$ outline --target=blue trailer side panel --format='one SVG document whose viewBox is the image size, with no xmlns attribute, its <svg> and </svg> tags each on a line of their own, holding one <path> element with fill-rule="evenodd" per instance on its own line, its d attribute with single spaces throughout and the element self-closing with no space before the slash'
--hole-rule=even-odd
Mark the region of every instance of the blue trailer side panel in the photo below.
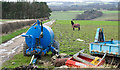
<svg viewBox="0 0 120 70">
<path fill-rule="evenodd" d="M 120 57 L 120 44 L 117 44 L 120 42 L 115 40 L 114 42 L 114 39 L 111 43 L 111 41 L 99 42 L 95 43 L 97 42 L 93 42 L 89 44 L 90 46 L 90 48 L 89 49 L 91 54 L 102 54 L 106 52 L 107 52 L 107 55 L 113 55 L 119 57 Z"/>
</svg>

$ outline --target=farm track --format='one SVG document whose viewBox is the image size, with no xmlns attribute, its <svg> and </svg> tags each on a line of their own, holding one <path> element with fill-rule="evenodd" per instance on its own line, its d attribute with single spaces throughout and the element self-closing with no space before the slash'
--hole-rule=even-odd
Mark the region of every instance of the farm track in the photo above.
<svg viewBox="0 0 120 70">
<path fill-rule="evenodd" d="M 11 58 L 16 54 L 20 52 L 22 52 L 23 45 L 24 41 L 25 41 L 23 37 L 20 36 L 22 35 L 19 35 L 6 42 L 1 44 L 0 47 L 0 64 L 4 63 L 6 61 Z M 55 21 L 56 20 L 52 20 L 46 23 L 43 24 L 51 27 Z M 24 32 L 23 34 L 25 34 Z"/>
</svg>

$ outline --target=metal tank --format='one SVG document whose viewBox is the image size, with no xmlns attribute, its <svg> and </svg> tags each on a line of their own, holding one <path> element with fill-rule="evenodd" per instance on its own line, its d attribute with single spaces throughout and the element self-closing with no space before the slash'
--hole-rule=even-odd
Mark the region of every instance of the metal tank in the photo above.
<svg viewBox="0 0 120 70">
<path fill-rule="evenodd" d="M 54 40 L 54 33 L 52 29 L 48 26 L 44 25 L 42 25 L 42 21 L 41 23 L 38 19 L 37 22 L 32 25 L 26 33 L 26 34 L 21 36 L 25 37 L 25 44 L 23 48 L 25 49 L 23 49 L 24 55 L 43 55 L 50 51 L 51 50 L 53 54 L 58 54 L 58 51 L 59 43 Z"/>
</svg>

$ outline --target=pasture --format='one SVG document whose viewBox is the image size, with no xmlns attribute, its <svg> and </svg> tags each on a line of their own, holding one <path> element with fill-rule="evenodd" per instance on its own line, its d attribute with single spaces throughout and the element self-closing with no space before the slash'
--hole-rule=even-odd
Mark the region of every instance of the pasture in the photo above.
<svg viewBox="0 0 120 70">
<path fill-rule="evenodd" d="M 51 14 L 50 19 L 63 20 L 70 20 L 76 17 L 77 14 L 80 14 L 84 11 L 53 11 Z"/>
<path fill-rule="evenodd" d="M 109 20 L 114 20 L 112 21 L 117 20 L 118 20 L 118 15 L 120 12 L 120 11 L 103 11 L 103 16 L 93 19 L 94 20 L 100 21 Z"/>
<path fill-rule="evenodd" d="M 55 34 L 55 40 L 59 41 L 60 45 L 60 52 L 62 53 L 73 54 L 81 50 L 81 49 L 85 49 L 86 51 L 84 52 L 89 53 L 89 43 L 94 41 L 97 28 L 103 28 L 104 30 L 105 40 L 109 40 L 113 38 L 114 40 L 118 40 L 118 22 L 116 21 L 91 21 L 83 20 L 85 21 L 78 20 L 80 21 L 75 21 L 73 22 L 78 23 L 81 25 L 81 29 L 79 32 L 77 28 L 74 32 L 72 29 L 72 25 L 70 24 L 70 20 L 58 20 L 57 19 L 56 24 L 53 29 Z M 77 41 L 77 39 L 85 40 L 83 42 Z"/>
<path fill-rule="evenodd" d="M 106 40 L 110 40 L 112 38 L 115 40 L 119 39 L 118 38 L 118 22 L 116 21 L 90 21 L 86 20 L 82 21 L 81 20 L 75 21 L 73 22 L 78 23 L 81 25 L 81 29 L 79 32 L 78 29 L 75 29 L 75 31 L 72 30 L 72 25 L 70 24 L 70 20 L 57 20 L 55 25 L 52 28 L 54 32 L 55 36 L 55 40 L 59 42 L 60 44 L 60 53 L 65 53 L 71 55 L 72 55 L 83 49 L 85 49 L 85 53 L 88 53 L 89 55 L 89 43 L 94 41 L 95 36 L 96 32 L 96 29 L 99 28 L 104 28 L 105 41 Z M 24 65 L 28 65 L 30 61 L 30 58 L 32 57 L 24 57 L 22 53 L 21 51 L 21 53 L 16 55 L 10 60 L 9 60 L 3 64 L 3 67 L 12 68 L 14 68 L 18 66 Z M 45 60 L 46 62 L 50 61 L 51 56 L 48 54 L 52 54 L 50 53 L 47 54 L 49 55 L 43 56 L 41 60 Z M 36 64 L 41 68 L 54 68 L 54 66 L 49 64 L 47 65 L 42 65 Z M 77 39 L 80 39 L 85 41 L 77 41 Z M 14 65 L 12 65 L 12 61 L 13 62 L 17 63 Z"/>
<path fill-rule="evenodd" d="M 64 20 L 70 20 L 76 17 L 77 14 L 80 14 L 84 12 L 85 11 L 53 11 L 51 14 L 50 20 L 51 19 Z M 101 11 L 103 12 L 103 16 L 102 16 L 98 18 L 92 20 L 95 20 L 99 21 L 112 20 L 118 20 L 118 13 L 120 13 L 120 11 Z"/>
</svg>

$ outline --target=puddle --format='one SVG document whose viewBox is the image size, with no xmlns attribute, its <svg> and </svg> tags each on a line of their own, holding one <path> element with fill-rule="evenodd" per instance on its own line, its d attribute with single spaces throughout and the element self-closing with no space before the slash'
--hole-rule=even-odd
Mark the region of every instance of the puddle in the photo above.
<svg viewBox="0 0 120 70">
<path fill-rule="evenodd" d="M 1 56 L 1 58 L 4 58 L 6 56 Z"/>
<path fill-rule="evenodd" d="M 0 53 L 6 52 L 8 50 L 4 49 L 0 49 Z"/>
<path fill-rule="evenodd" d="M 13 55 L 17 52 L 19 48 L 23 46 L 23 42 L 21 45 L 17 46 L 10 51 L 8 51 L 4 49 L 3 48 L 2 52 L 2 54 L 4 50 L 4 53 L 7 55 L 0 56 L 0 58 L 4 59 L 1 61 L 4 62 L 10 58 L 11 56 L 12 55 Z M 1 52 L 1 48 L 0 50 Z"/>
</svg>

